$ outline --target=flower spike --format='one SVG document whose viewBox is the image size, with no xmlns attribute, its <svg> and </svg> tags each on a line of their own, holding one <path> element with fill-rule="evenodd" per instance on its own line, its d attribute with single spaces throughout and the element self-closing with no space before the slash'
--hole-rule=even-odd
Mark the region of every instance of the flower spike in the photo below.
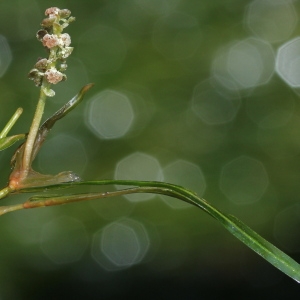
<svg viewBox="0 0 300 300">
<path fill-rule="evenodd" d="M 73 50 L 73 47 L 70 47 L 71 41 L 71 36 L 67 33 L 62 33 L 64 29 L 69 25 L 69 23 L 75 20 L 75 18 L 71 17 L 71 12 L 66 9 L 60 9 L 56 7 L 51 7 L 44 12 L 47 18 L 43 20 L 41 26 L 43 27 L 37 33 L 37 39 L 42 42 L 43 45 L 49 53 L 49 58 L 47 59 L 43 58 L 38 61 L 28 75 L 29 79 L 33 80 L 36 86 L 41 86 L 47 96 L 51 97 L 55 95 L 54 91 L 50 90 L 49 85 L 59 83 L 67 78 L 64 73 L 67 67 L 66 60 Z M 43 82 L 45 83 L 43 87 Z"/>
</svg>

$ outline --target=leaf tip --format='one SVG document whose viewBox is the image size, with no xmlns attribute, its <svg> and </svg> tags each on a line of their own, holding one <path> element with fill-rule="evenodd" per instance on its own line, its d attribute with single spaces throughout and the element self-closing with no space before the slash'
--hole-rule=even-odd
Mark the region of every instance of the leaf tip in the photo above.
<svg viewBox="0 0 300 300">
<path fill-rule="evenodd" d="M 82 89 L 82 92 L 86 93 L 86 92 L 94 86 L 94 83 L 88 83 L 90 84 L 86 84 Z"/>
<path fill-rule="evenodd" d="M 16 111 L 17 114 L 20 115 L 23 113 L 23 108 L 21 107 L 19 107 Z"/>
</svg>

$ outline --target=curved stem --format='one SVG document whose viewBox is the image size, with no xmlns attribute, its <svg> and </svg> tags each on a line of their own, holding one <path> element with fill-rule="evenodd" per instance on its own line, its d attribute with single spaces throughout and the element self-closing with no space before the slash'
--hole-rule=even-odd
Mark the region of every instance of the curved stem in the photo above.
<svg viewBox="0 0 300 300">
<path fill-rule="evenodd" d="M 110 192 L 100 193 L 92 193 L 58 196 L 37 196 L 32 198 L 20 205 L 4 207 L 0 208 L 0 215 L 10 211 L 21 209 L 25 209 L 64 204 L 81 201 L 105 198 L 136 193 L 146 193 L 161 194 L 173 197 L 184 201 L 200 208 L 217 220 L 233 235 L 266 260 L 284 273 L 300 283 L 300 265 L 295 261 L 283 252 L 267 241 L 235 217 L 224 213 L 220 211 L 194 193 L 180 186 L 162 182 L 155 182 L 128 180 L 103 180 L 101 181 L 91 181 L 67 183 L 52 186 L 34 187 L 21 190 L 18 192 L 23 192 L 44 191 L 48 189 L 61 188 L 68 188 L 81 185 L 96 185 L 100 186 L 107 185 L 131 186 L 132 188 Z"/>
</svg>

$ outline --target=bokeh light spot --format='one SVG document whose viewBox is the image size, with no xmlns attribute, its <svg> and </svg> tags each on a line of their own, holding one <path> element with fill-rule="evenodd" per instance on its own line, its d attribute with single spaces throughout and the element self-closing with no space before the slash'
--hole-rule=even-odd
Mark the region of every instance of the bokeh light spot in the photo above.
<svg viewBox="0 0 300 300">
<path fill-rule="evenodd" d="M 111 90 L 106 90 L 101 92 L 92 98 L 89 103 L 88 108 L 88 124 L 94 133 L 101 138 L 110 139 L 119 138 L 123 136 L 127 133 L 131 126 L 133 122 L 134 118 L 134 112 L 130 101 L 127 96 L 121 93 Z"/>
<path fill-rule="evenodd" d="M 12 214 L 10 219 L 9 217 L 6 224 L 7 228 L 7 232 L 9 232 L 15 237 L 19 244 L 25 247 L 28 247 L 28 245 L 40 245 L 40 236 L 42 229 L 43 225 L 51 221 L 55 216 L 55 212 L 51 209 L 46 209 L 44 210 L 40 210 L 39 213 L 34 212 L 34 210 L 28 210 L 28 214 Z M 24 196 L 23 201 L 27 200 Z M 36 225 L 39 224 L 39 226 Z"/>
<path fill-rule="evenodd" d="M 289 86 L 294 87 L 300 87 L 300 38 L 298 37 L 286 43 L 279 48 L 276 59 L 276 70 L 278 74 Z"/>
<path fill-rule="evenodd" d="M 131 213 L 134 208 L 134 204 L 132 202 L 128 201 L 122 197 L 116 197 L 112 199 L 111 198 L 108 202 L 106 199 L 102 199 L 97 201 L 91 201 L 89 202 L 91 206 L 96 212 L 96 213 L 104 219 L 109 220 L 115 220 L 128 215 Z"/>
<path fill-rule="evenodd" d="M 139 152 L 135 152 L 119 161 L 116 167 L 115 171 L 114 178 L 120 180 L 138 180 L 157 181 L 161 181 L 163 178 L 161 172 L 161 168 L 160 164 L 157 159 L 147 154 Z M 126 198 L 132 201 L 138 201 L 147 200 L 152 198 L 155 196 L 152 194 L 135 194 L 133 195 L 125 195 Z"/>
<path fill-rule="evenodd" d="M 87 247 L 88 243 L 88 236 L 83 223 L 73 218 L 66 216 L 62 216 L 54 219 L 43 226 L 41 236 L 41 248 L 43 252 L 49 259 L 55 263 L 60 264 L 64 264 L 71 263 L 80 259 Z"/>
<path fill-rule="evenodd" d="M 274 235 L 276 239 L 280 242 L 283 247 L 290 252 L 300 252 L 300 236 L 299 232 L 300 224 L 300 204 L 295 204 L 285 209 L 278 214 L 275 219 L 274 230 Z"/>
<path fill-rule="evenodd" d="M 209 84 L 207 80 L 198 84 L 194 89 L 192 100 L 192 111 L 205 123 L 209 125 L 218 125 L 230 122 L 234 119 L 239 108 L 240 104 L 240 99 L 238 98 L 233 99 L 229 97 L 227 97 Z"/>
<path fill-rule="evenodd" d="M 5 74 L 12 60 L 12 55 L 11 50 L 6 38 L 2 35 L 0 33 L 0 78 Z"/>
<path fill-rule="evenodd" d="M 162 173 L 163 173 L 164 181 L 171 183 L 180 185 L 197 193 L 200 197 L 204 194 L 206 187 L 206 183 L 205 178 L 201 169 L 197 165 L 187 161 L 183 160 L 178 160 L 163 168 Z M 193 207 L 187 203 L 177 199 L 171 198 L 165 196 L 161 196 L 165 203 L 167 203 L 171 208 L 179 209 L 189 207 Z"/>
<path fill-rule="evenodd" d="M 220 189 L 231 202 L 241 205 L 246 204 L 250 204 L 260 200 L 266 190 L 268 186 L 269 182 L 268 176 L 264 166 L 261 162 L 255 159 L 251 158 L 247 156 L 241 156 L 227 163 L 223 168 L 221 172 L 220 183 Z"/>
<path fill-rule="evenodd" d="M 267 83 L 270 79 L 274 72 L 275 62 L 274 54 L 271 46 L 267 42 L 254 38 L 247 38 L 247 39 L 239 41 L 223 49 L 221 49 L 214 59 L 212 65 L 212 75 L 215 80 L 228 89 L 250 89 Z"/>
<path fill-rule="evenodd" d="M 239 43 L 232 47 L 229 52 L 228 59 L 228 70 L 231 75 L 234 79 L 236 81 L 242 86 L 246 88 L 256 86 L 260 78 L 263 68 L 261 57 L 259 52 L 255 48 L 250 46 L 243 43 Z"/>
<path fill-rule="evenodd" d="M 104 268 L 111 271 L 130 267 L 142 261 L 148 250 L 150 245 L 149 237 L 146 228 L 140 223 L 130 219 L 125 219 L 121 220 L 107 225 L 107 226 L 95 233 L 92 246 L 92 257 Z"/>
<path fill-rule="evenodd" d="M 297 24 L 298 18 L 293 5 L 291 1 L 273 0 L 256 0 L 251 2 L 248 8 L 246 19 L 246 23 L 250 30 L 256 35 L 262 39 L 272 43 L 282 41 L 286 39 L 291 35 L 295 28 Z"/>
</svg>

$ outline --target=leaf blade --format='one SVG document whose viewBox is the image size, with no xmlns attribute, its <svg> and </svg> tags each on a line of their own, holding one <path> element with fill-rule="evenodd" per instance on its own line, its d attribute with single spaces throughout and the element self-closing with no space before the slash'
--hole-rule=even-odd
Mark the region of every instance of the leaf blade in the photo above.
<svg viewBox="0 0 300 300">
<path fill-rule="evenodd" d="M 126 194 L 133 193 L 150 193 L 167 195 L 184 201 L 194 205 L 206 212 L 218 221 L 233 235 L 275 267 L 299 283 L 300 281 L 300 265 L 294 260 L 282 251 L 266 240 L 234 216 L 223 213 L 205 200 L 199 197 L 194 193 L 180 186 L 175 185 L 162 182 L 153 182 L 129 180 L 103 180 L 101 181 L 84 181 L 61 184 L 54 186 L 42 187 L 37 189 L 33 187 L 29 189 L 20 190 L 20 192 L 30 192 L 46 188 L 52 189 L 66 187 L 64 188 L 69 188 L 80 185 L 97 185 L 101 186 L 106 185 L 133 186 L 137 187 L 135 188 L 118 191 L 118 195 Z M 100 198 L 105 198 L 109 195 L 114 196 L 113 192 L 108 192 L 104 193 L 79 194 L 57 199 L 55 206 L 56 205 L 71 202 Z"/>
<path fill-rule="evenodd" d="M 24 134 L 20 134 L 16 135 L 7 137 L 0 138 L 0 151 L 4 150 L 8 148 L 14 144 L 18 141 L 23 139 L 27 136 Z"/>
<path fill-rule="evenodd" d="M 76 95 L 50 117 L 40 126 L 37 137 L 36 138 L 32 155 L 32 161 L 33 161 L 42 145 L 44 142 L 49 132 L 52 128 L 56 122 L 65 116 L 70 112 L 79 104 L 80 104 L 84 97 L 84 96 L 89 89 L 93 87 L 94 83 L 91 83 L 86 85 L 81 89 L 77 95 Z"/>
</svg>

